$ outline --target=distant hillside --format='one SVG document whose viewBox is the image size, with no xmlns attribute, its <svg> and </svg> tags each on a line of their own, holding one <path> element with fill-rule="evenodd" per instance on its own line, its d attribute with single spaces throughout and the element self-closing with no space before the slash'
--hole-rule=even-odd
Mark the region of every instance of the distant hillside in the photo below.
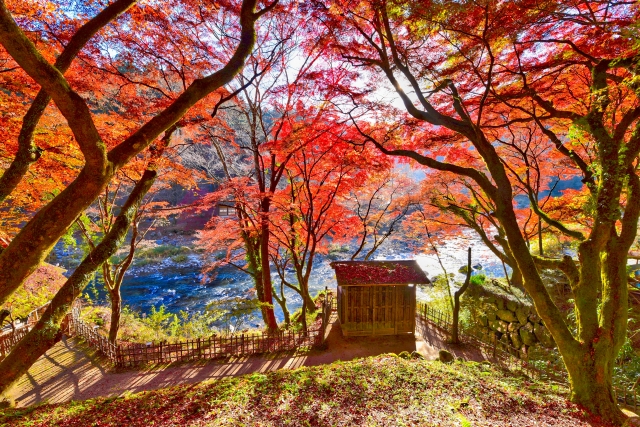
<svg viewBox="0 0 640 427">
<path fill-rule="evenodd" d="M 508 374 L 489 364 L 457 362 L 450 365 L 415 359 L 409 360 L 393 355 L 375 357 L 314 367 L 307 367 L 292 371 L 285 370 L 206 382 L 196 385 L 182 386 L 106 399 L 99 399 L 0 412 L 0 425 L 23 426 L 276 426 L 524 426 L 601 426 L 596 420 L 587 420 L 581 411 L 565 399 L 566 390 Z"/>
</svg>

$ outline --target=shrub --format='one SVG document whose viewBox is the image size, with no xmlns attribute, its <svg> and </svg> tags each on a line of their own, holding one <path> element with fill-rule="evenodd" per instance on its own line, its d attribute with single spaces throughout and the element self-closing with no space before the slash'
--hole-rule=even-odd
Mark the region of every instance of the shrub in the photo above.
<svg viewBox="0 0 640 427">
<path fill-rule="evenodd" d="M 155 260 L 171 258 L 182 256 L 185 257 L 182 261 L 186 260 L 186 255 L 192 253 L 192 249 L 184 246 L 180 247 L 169 245 L 159 245 L 154 247 L 141 250 L 136 254 L 136 265 L 142 265 L 146 261 L 147 264 L 151 260 Z"/>
<path fill-rule="evenodd" d="M 179 254 L 179 255 L 174 256 L 171 258 L 173 262 L 178 264 L 183 263 L 188 259 L 187 255 L 183 254 Z"/>
<path fill-rule="evenodd" d="M 470 283 L 473 285 L 480 286 L 484 284 L 486 280 L 486 276 L 483 274 L 479 274 L 471 276 Z"/>
</svg>

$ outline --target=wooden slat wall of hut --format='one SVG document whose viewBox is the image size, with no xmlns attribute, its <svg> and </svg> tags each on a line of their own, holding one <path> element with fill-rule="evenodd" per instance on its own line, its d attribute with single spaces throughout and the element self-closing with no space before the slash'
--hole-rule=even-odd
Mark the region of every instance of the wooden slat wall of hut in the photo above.
<svg viewBox="0 0 640 427">
<path fill-rule="evenodd" d="M 339 288 L 339 312 L 343 333 L 348 336 L 355 335 L 383 335 L 409 333 L 415 332 L 415 286 L 397 285 L 386 286 L 374 285 L 372 286 L 348 286 Z"/>
</svg>

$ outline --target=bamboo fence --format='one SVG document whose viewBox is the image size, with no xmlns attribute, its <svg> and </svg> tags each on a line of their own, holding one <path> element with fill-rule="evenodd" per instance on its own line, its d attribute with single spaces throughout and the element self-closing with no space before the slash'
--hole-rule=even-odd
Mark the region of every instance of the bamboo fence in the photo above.
<svg viewBox="0 0 640 427">
<path fill-rule="evenodd" d="M 88 344 L 106 356 L 118 367 L 132 367 L 143 364 L 156 363 L 165 363 L 224 358 L 235 356 L 244 356 L 298 350 L 298 349 L 319 347 L 324 344 L 326 332 L 332 311 L 336 308 L 335 300 L 330 292 L 322 302 L 319 326 L 306 331 L 298 331 L 284 330 L 271 333 L 248 333 L 225 335 L 213 335 L 209 337 L 182 341 L 174 343 L 160 342 L 138 343 L 119 343 L 115 345 L 109 342 L 106 337 L 99 334 L 96 328 L 92 328 L 80 319 L 79 311 L 76 307 L 70 316 L 69 327 L 70 334 L 84 338 Z"/>
</svg>

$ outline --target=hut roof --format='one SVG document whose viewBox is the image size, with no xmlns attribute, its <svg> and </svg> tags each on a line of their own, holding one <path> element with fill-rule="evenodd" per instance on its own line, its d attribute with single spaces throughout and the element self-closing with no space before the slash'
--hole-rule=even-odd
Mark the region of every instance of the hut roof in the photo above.
<svg viewBox="0 0 640 427">
<path fill-rule="evenodd" d="M 429 284 L 430 282 L 424 271 L 419 266 L 415 260 L 404 260 L 400 261 L 392 260 L 386 260 L 384 261 L 337 261 L 330 264 L 335 271 L 337 280 L 339 286 L 370 285 L 413 284 Z"/>
</svg>

